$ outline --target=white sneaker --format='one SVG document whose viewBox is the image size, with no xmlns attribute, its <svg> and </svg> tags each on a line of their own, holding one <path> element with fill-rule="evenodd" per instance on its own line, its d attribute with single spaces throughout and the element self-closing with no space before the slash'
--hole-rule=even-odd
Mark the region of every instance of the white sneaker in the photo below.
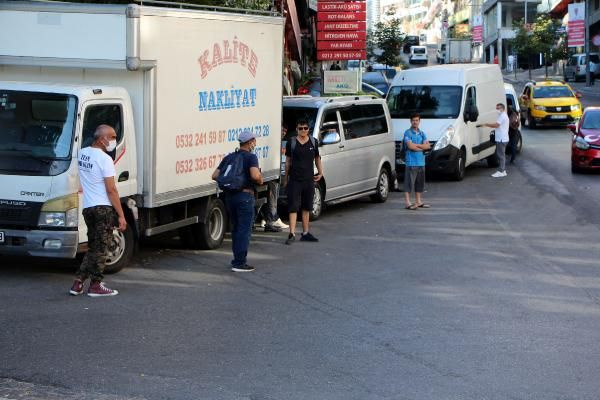
<svg viewBox="0 0 600 400">
<path fill-rule="evenodd" d="M 260 226 L 263 228 L 265 227 L 266 223 L 266 221 L 265 220 L 261 220 L 261 222 Z"/>
<path fill-rule="evenodd" d="M 285 224 L 279 217 L 279 219 L 273 222 L 272 226 L 273 226 L 277 228 L 285 229 L 289 228 L 289 225 Z"/>
<path fill-rule="evenodd" d="M 506 172 L 496 171 L 495 173 L 491 175 L 492 177 L 496 178 L 503 177 L 507 176 Z"/>
</svg>

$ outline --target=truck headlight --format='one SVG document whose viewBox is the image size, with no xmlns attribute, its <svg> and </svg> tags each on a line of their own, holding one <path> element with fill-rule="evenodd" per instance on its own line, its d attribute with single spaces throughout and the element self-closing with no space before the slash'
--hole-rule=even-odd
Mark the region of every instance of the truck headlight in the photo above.
<svg viewBox="0 0 600 400">
<path fill-rule="evenodd" d="M 78 227 L 78 207 L 79 201 L 77 192 L 70 195 L 53 199 L 45 203 L 42 207 L 38 223 L 39 226 L 54 227 Z"/>
<path fill-rule="evenodd" d="M 578 136 L 575 139 L 575 147 L 581 150 L 585 150 L 589 149 L 590 146 L 582 137 Z"/>
<path fill-rule="evenodd" d="M 451 143 L 453 139 L 455 134 L 455 130 L 453 126 L 449 126 L 446 130 L 446 131 L 435 144 L 435 145 L 433 149 L 435 151 L 440 150 L 446 147 Z"/>
<path fill-rule="evenodd" d="M 572 112 L 573 111 L 577 111 L 581 109 L 581 106 L 577 104 L 573 105 L 571 107 Z"/>
<path fill-rule="evenodd" d="M 536 110 L 545 111 L 546 109 L 546 107 L 544 106 L 539 105 L 535 105 L 534 107 Z"/>
</svg>

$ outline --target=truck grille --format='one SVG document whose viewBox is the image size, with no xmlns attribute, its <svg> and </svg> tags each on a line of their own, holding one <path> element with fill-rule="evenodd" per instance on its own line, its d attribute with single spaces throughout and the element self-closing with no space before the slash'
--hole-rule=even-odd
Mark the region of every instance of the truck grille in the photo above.
<svg viewBox="0 0 600 400">
<path fill-rule="evenodd" d="M 39 214 L 43 203 L 33 202 L 20 202 L 24 204 L 14 205 L 1 204 L 5 200 L 0 200 L 0 227 L 34 227 L 38 225 Z"/>
</svg>

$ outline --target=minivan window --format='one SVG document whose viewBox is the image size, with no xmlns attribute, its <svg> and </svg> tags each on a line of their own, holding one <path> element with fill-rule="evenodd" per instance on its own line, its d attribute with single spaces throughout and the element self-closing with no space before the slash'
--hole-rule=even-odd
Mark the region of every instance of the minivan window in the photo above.
<svg viewBox="0 0 600 400">
<path fill-rule="evenodd" d="M 322 124 L 320 130 L 319 140 L 323 140 L 322 139 L 325 133 L 330 132 L 336 132 L 340 133 L 341 131 L 339 127 L 339 123 L 336 109 L 331 109 L 326 111 L 325 110 L 322 120 Z"/>
<path fill-rule="evenodd" d="M 578 62 L 578 58 L 577 56 L 574 56 L 570 57 L 567 63 L 568 66 L 576 66 Z"/>
<path fill-rule="evenodd" d="M 283 107 L 283 124 L 288 130 L 285 138 L 283 139 L 287 140 L 292 137 L 296 136 L 296 127 L 298 119 L 303 118 L 308 120 L 311 131 L 314 128 L 318 110 L 317 108 L 307 107 Z"/>
<path fill-rule="evenodd" d="M 387 122 L 383 106 L 379 104 L 373 104 L 371 105 L 360 105 L 341 110 L 341 116 L 344 129 L 344 135 L 346 140 L 354 139 L 381 134 L 388 132 Z"/>
<path fill-rule="evenodd" d="M 390 112 L 391 118 L 408 118 L 415 113 L 419 113 L 422 118 L 439 119 L 453 119 L 459 116 L 462 97 L 462 87 L 458 86 L 432 86 L 396 86 L 391 88 L 387 100 L 388 105 Z"/>
</svg>

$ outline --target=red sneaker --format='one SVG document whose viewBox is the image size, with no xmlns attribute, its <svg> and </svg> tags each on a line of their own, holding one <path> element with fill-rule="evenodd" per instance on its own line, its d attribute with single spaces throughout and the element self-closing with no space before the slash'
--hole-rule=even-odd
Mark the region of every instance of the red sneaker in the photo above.
<svg viewBox="0 0 600 400">
<path fill-rule="evenodd" d="M 103 282 L 92 282 L 90 285 L 87 295 L 91 297 L 98 297 L 113 296 L 118 295 L 118 291 L 106 287 Z"/>
<path fill-rule="evenodd" d="M 75 279 L 71 289 L 70 289 L 69 293 L 74 296 L 77 296 L 82 294 L 83 292 L 83 281 L 79 279 Z"/>
</svg>

